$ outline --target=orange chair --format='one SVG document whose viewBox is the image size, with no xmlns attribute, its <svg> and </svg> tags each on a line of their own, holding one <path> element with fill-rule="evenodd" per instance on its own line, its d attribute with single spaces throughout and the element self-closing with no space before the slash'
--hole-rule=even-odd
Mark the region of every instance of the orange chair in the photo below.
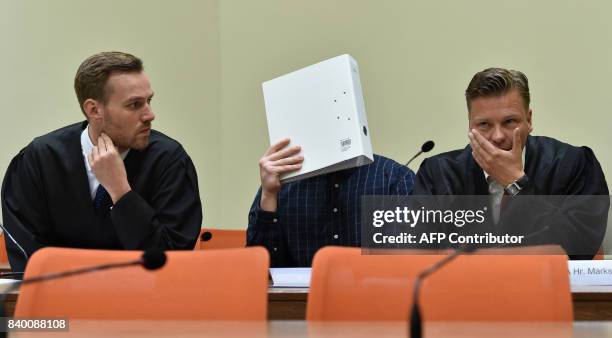
<svg viewBox="0 0 612 338">
<path fill-rule="evenodd" d="M 8 258 L 6 249 L 6 245 L 4 236 L 3 232 L 1 233 L 0 234 L 0 264 L 8 264 Z"/>
<path fill-rule="evenodd" d="M 423 283 L 420 295 L 421 313 L 423 320 L 464 321 L 573 321 L 573 316 L 566 255 L 463 255 L 426 278 Z M 412 301 L 412 289 L 415 278 L 421 271 L 446 256 L 440 255 L 362 255 L 359 248 L 326 247 L 318 251 L 313 261 L 312 278 L 307 307 L 307 320 L 408 320 Z"/>
<path fill-rule="evenodd" d="M 148 271 L 139 266 L 134 266 L 90 273 L 61 279 L 22 285 L 15 310 L 15 317 L 65 317 L 77 319 L 186 319 L 229 320 L 265 320 L 267 316 L 267 299 L 269 258 L 266 249 L 259 247 L 237 249 L 200 251 L 177 251 L 167 252 L 167 265 L 156 271 Z M 51 248 L 45 248 L 36 252 L 30 259 L 25 272 L 25 278 L 101 264 L 129 261 L 141 256 L 142 252 Z"/>
<path fill-rule="evenodd" d="M 603 260 L 605 259 L 603 247 L 600 247 L 597 252 L 593 258 L 593 260 Z"/>
<path fill-rule="evenodd" d="M 246 247 L 246 230 L 232 230 L 212 229 L 202 228 L 200 233 L 199 242 L 198 240 L 199 245 L 196 245 L 196 248 L 208 250 L 213 249 L 242 248 Z"/>
</svg>

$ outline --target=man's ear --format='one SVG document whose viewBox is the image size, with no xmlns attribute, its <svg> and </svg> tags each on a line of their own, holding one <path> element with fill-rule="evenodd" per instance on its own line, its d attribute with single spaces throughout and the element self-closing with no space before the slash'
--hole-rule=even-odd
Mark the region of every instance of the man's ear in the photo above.
<svg viewBox="0 0 612 338">
<path fill-rule="evenodd" d="M 527 113 L 527 119 L 529 134 L 533 131 L 532 122 L 532 111 L 530 108 L 529 111 Z"/>
<path fill-rule="evenodd" d="M 83 104 L 83 108 L 84 112 L 87 117 L 88 121 L 92 122 L 91 121 L 103 119 L 102 118 L 101 103 L 93 99 L 87 99 Z"/>
</svg>

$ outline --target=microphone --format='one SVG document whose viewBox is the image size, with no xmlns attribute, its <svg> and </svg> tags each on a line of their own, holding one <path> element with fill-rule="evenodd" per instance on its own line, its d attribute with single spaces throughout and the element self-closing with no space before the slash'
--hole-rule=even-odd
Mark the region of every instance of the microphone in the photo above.
<svg viewBox="0 0 612 338">
<path fill-rule="evenodd" d="M 140 262 L 145 269 L 150 270 L 155 270 L 159 269 L 164 266 L 167 260 L 167 257 L 164 251 L 155 249 L 151 249 L 144 252 L 141 258 Z"/>
<path fill-rule="evenodd" d="M 477 248 L 476 246 L 464 245 L 453 251 L 450 255 L 435 263 L 417 275 L 413 288 L 413 303 L 410 318 L 410 338 L 422 338 L 422 320 L 420 311 L 419 300 L 420 289 L 422 281 L 428 276 L 450 262 L 463 253 L 473 253 Z"/>
<path fill-rule="evenodd" d="M 57 272 L 39 276 L 37 276 L 22 280 L 20 284 L 27 284 L 62 278 L 81 274 L 117 268 L 127 267 L 136 265 L 140 265 L 149 270 L 155 270 L 161 268 L 166 262 L 167 258 L 165 252 L 160 250 L 152 249 L 144 252 L 142 256 L 138 259 L 126 262 L 105 264 L 89 267 L 82 268 L 61 272 Z"/>
<path fill-rule="evenodd" d="M 471 254 L 479 248 L 474 245 L 464 244 L 456 249 L 450 254 L 441 260 L 435 263 L 417 275 L 413 287 L 413 302 L 410 317 L 410 338 L 422 338 L 422 321 L 419 303 L 419 295 L 422 281 L 427 277 L 452 261 L 462 254 Z M 529 239 L 549 229 L 549 225 L 547 225 L 532 233 L 525 236 L 524 239 Z M 509 246 L 508 244 L 502 244 L 491 247 L 494 248 L 501 248 Z"/>
<path fill-rule="evenodd" d="M 20 277 L 25 273 L 23 272 L 0 272 L 0 278 L 13 277 Z"/>
<path fill-rule="evenodd" d="M 18 248 L 20 252 L 23 256 L 26 262 L 29 258 L 28 255 L 24 249 L 12 236 L 6 229 L 3 224 L 0 223 L 0 227 L 6 239 L 6 235 L 12 242 Z M 4 249 L 6 250 L 9 248 L 8 247 Z M 7 257 L 8 255 L 8 250 L 7 252 Z"/>
<path fill-rule="evenodd" d="M 207 241 L 211 240 L 213 236 L 211 232 L 207 231 L 206 231 L 202 233 L 201 238 L 200 236 L 201 241 Z"/>
<path fill-rule="evenodd" d="M 16 290 L 20 285 L 36 283 L 78 275 L 99 271 L 132 266 L 139 265 L 143 266 L 147 270 L 157 270 L 164 266 L 167 260 L 167 256 L 163 250 L 155 249 L 145 250 L 142 256 L 138 259 L 125 262 L 115 263 L 111 263 L 99 265 L 60 272 L 56 272 L 38 276 L 31 277 L 15 283 L 8 287 L 4 293 L 0 295 L 0 305 L 4 303 L 4 299 L 8 293 L 9 294 Z M 4 306 L 0 306 L 0 317 L 6 317 Z M 7 333 L 5 332 L 0 332 L 0 337 Z M 21 272 L 17 272 L 13 274 L 24 274 Z"/>
<path fill-rule="evenodd" d="M 434 141 L 429 140 L 422 144 L 420 151 L 411 158 L 405 165 L 406 167 L 416 158 L 421 154 L 424 153 L 431 151 L 434 147 L 435 145 Z"/>
</svg>

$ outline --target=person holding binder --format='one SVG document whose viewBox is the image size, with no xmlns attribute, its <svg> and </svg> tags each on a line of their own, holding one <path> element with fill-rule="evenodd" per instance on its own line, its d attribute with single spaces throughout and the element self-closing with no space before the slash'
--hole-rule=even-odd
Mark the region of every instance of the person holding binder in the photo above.
<svg viewBox="0 0 612 338">
<path fill-rule="evenodd" d="M 280 177 L 283 173 L 299 170 L 304 159 L 300 154 L 300 146 L 288 146 L 291 140 L 285 139 L 271 146 L 259 161 L 261 186 L 256 195 L 249 213 L 247 235 L 247 246 L 260 245 L 266 247 L 270 254 L 272 267 L 306 267 L 311 266 L 314 255 L 319 248 L 328 245 L 351 246 L 361 246 L 361 195 L 409 195 L 413 190 L 415 174 L 409 168 L 383 156 L 374 154 L 374 161 L 370 164 L 320 175 L 285 184 L 281 183 Z"/>
</svg>

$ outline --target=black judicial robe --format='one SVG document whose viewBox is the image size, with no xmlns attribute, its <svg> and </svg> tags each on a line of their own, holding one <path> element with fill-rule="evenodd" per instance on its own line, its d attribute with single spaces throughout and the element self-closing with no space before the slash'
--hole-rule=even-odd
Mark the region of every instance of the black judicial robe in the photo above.
<svg viewBox="0 0 612 338">
<path fill-rule="evenodd" d="M 557 195 L 552 201 L 560 201 L 560 197 L 565 196 L 560 204 L 548 205 L 548 201 L 531 199 L 521 205 L 520 198 L 514 199 L 503 210 L 500 219 L 499 233 L 517 233 L 529 235 L 535 232 L 539 234 L 530 239 L 527 244 L 561 244 L 572 258 L 588 258 L 597 252 L 605 235 L 609 205 L 608 188 L 602 169 L 592 150 L 587 147 L 575 147 L 551 138 L 539 136 L 529 136 L 526 145 L 526 154 L 524 170 L 531 183 L 518 195 Z M 414 195 L 488 195 L 488 186 L 483 171 L 473 158 L 470 144 L 466 148 L 439 154 L 423 161 L 417 174 Z M 526 217 L 534 218 L 532 222 L 526 222 Z M 525 216 L 517 222 L 518 215 Z"/>
<path fill-rule="evenodd" d="M 7 170 L 1 189 L 3 220 L 8 256 L 13 271 L 23 271 L 28 258 L 39 248 L 49 246 L 80 248 L 141 250 L 157 248 L 168 250 L 192 249 L 196 243 L 202 222 L 202 211 L 195 168 L 190 158 L 179 143 L 159 132 L 151 130 L 149 145 L 143 150 L 130 150 L 124 161 L 129 183 L 132 190 L 120 198 L 107 215 L 101 215 L 94 210 L 80 140 L 81 134 L 87 125 L 87 121 L 68 126 L 36 138 L 13 158 Z"/>
</svg>

